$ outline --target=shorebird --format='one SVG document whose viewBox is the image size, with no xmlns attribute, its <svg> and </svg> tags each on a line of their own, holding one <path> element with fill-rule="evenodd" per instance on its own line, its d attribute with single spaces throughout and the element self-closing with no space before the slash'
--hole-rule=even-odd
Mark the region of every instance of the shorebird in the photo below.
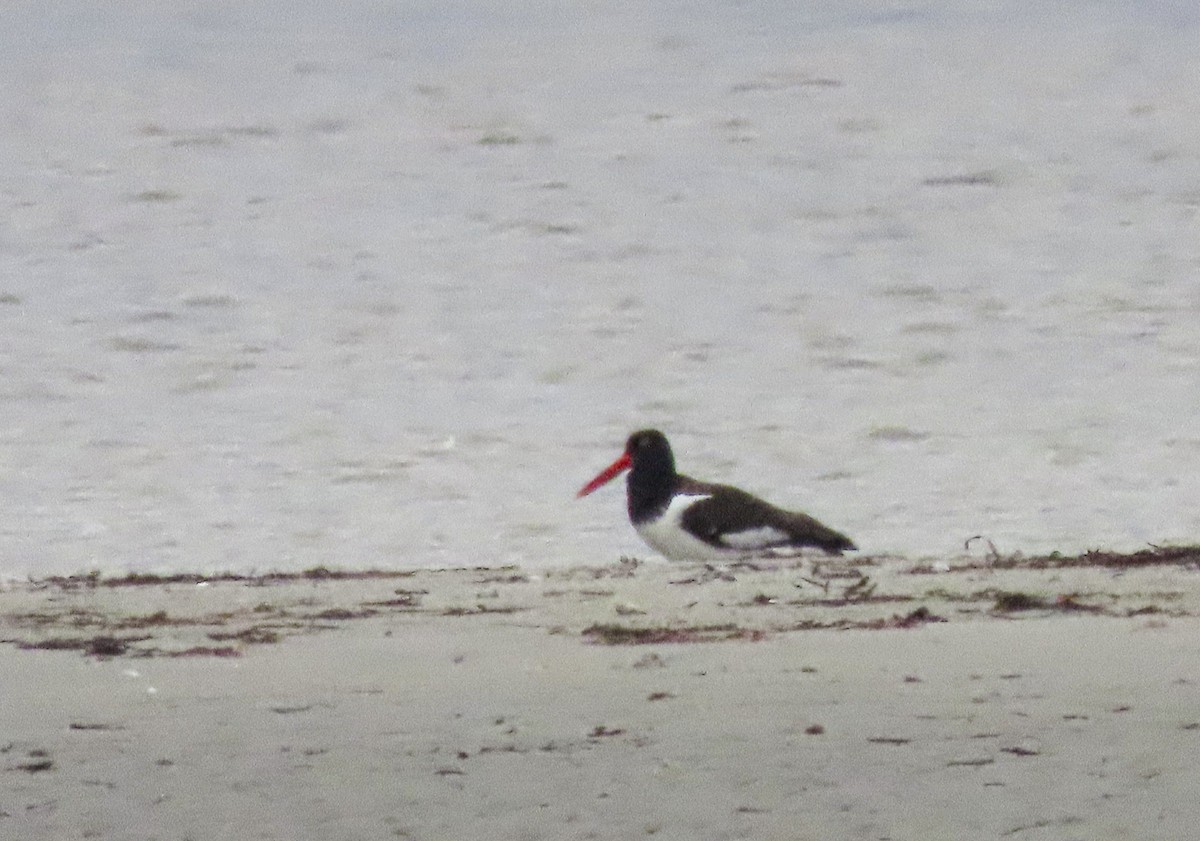
<svg viewBox="0 0 1200 841">
<path fill-rule="evenodd" d="M 677 472 L 671 447 L 664 433 L 649 429 L 632 433 L 621 456 L 580 489 L 576 497 L 586 496 L 627 470 L 627 503 L 630 520 L 644 541 L 668 559 L 706 561 L 736 559 L 816 547 L 834 556 L 857 548 L 849 538 L 803 513 L 780 509 L 736 487 L 698 481 Z"/>
</svg>

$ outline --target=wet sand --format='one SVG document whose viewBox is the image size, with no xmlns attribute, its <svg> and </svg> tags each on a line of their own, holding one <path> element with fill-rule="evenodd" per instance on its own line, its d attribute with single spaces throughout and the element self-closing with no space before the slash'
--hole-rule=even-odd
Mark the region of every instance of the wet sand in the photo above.
<svg viewBox="0 0 1200 841">
<path fill-rule="evenodd" d="M 5 676 L 0 716 L 0 837 L 30 839 L 700 838 L 704 839 L 1183 838 L 1195 827 L 1200 739 L 1200 550 L 1073 558 L 979 558 L 933 563 L 881 557 L 813 567 L 786 560 L 719 567 L 634 562 L 533 573 L 517 567 L 211 578 L 74 578 L 33 582 L 0 592 L 0 668 Z"/>
</svg>

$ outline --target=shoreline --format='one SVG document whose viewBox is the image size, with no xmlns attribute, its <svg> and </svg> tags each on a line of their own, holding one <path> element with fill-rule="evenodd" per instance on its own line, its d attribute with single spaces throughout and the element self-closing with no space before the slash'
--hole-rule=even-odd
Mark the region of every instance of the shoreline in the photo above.
<svg viewBox="0 0 1200 841">
<path fill-rule="evenodd" d="M 77 650 L 95 656 L 240 656 L 254 647 L 363 620 L 490 615 L 514 624 L 579 636 L 585 641 L 613 644 L 681 643 L 766 636 L 816 630 L 880 630 L 959 621 L 1080 614 L 1122 618 L 1195 618 L 1200 614 L 1200 546 L 1154 547 L 1134 553 L 1090 552 L 1075 556 L 1003 556 L 936 562 L 883 557 L 758 559 L 717 565 L 620 559 L 616 564 L 527 571 L 516 565 L 394 570 L 313 569 L 297 572 L 199 574 L 195 573 L 53 576 L 0 590 L 0 642 L 22 649 Z"/>
</svg>

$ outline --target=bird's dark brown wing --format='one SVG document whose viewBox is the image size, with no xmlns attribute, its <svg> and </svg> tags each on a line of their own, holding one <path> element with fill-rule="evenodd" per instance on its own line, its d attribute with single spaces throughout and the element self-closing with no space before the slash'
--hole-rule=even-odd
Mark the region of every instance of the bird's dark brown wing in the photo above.
<svg viewBox="0 0 1200 841">
<path fill-rule="evenodd" d="M 783 510 L 735 487 L 698 482 L 681 475 L 679 489 L 689 494 L 707 494 L 708 498 L 696 502 L 684 511 L 680 525 L 701 540 L 720 548 L 745 549 L 749 552 L 762 551 L 778 548 L 819 548 L 830 554 L 839 554 L 843 551 L 857 548 L 849 538 L 803 513 Z"/>
</svg>

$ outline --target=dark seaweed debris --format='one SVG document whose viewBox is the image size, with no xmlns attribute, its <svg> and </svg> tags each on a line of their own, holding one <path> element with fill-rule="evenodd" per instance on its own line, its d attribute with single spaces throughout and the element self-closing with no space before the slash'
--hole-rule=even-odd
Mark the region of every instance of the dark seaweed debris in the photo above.
<svg viewBox="0 0 1200 841">
<path fill-rule="evenodd" d="M 1130 553 L 1113 552 L 1096 549 L 1073 556 L 1064 556 L 1057 553 L 1025 559 L 1019 558 L 1000 558 L 989 565 L 995 568 L 1021 568 L 1044 569 L 1084 567 L 1130 568 L 1158 565 L 1195 565 L 1200 568 L 1200 546 L 1152 546 L 1146 549 Z"/>
<path fill-rule="evenodd" d="M 122 576 L 104 577 L 98 572 L 67 576 L 52 576 L 33 582 L 39 586 L 67 590 L 90 588 L 115 588 L 165 585 L 170 584 L 191 584 L 232 583 L 262 585 L 280 584 L 307 581 L 329 581 L 372 580 L 413 577 L 418 570 L 334 570 L 324 567 L 315 567 L 297 572 L 275 572 L 260 574 L 246 574 L 229 572 L 210 574 L 188 573 L 165 574 L 143 573 L 130 573 Z"/>
<path fill-rule="evenodd" d="M 766 638 L 766 632 L 754 629 L 748 629 L 732 624 L 671 627 L 635 627 L 609 623 L 597 623 L 584 629 L 582 635 L 591 642 L 609 645 L 636 645 L 670 643 L 686 643 L 740 640 L 758 641 Z"/>
</svg>

